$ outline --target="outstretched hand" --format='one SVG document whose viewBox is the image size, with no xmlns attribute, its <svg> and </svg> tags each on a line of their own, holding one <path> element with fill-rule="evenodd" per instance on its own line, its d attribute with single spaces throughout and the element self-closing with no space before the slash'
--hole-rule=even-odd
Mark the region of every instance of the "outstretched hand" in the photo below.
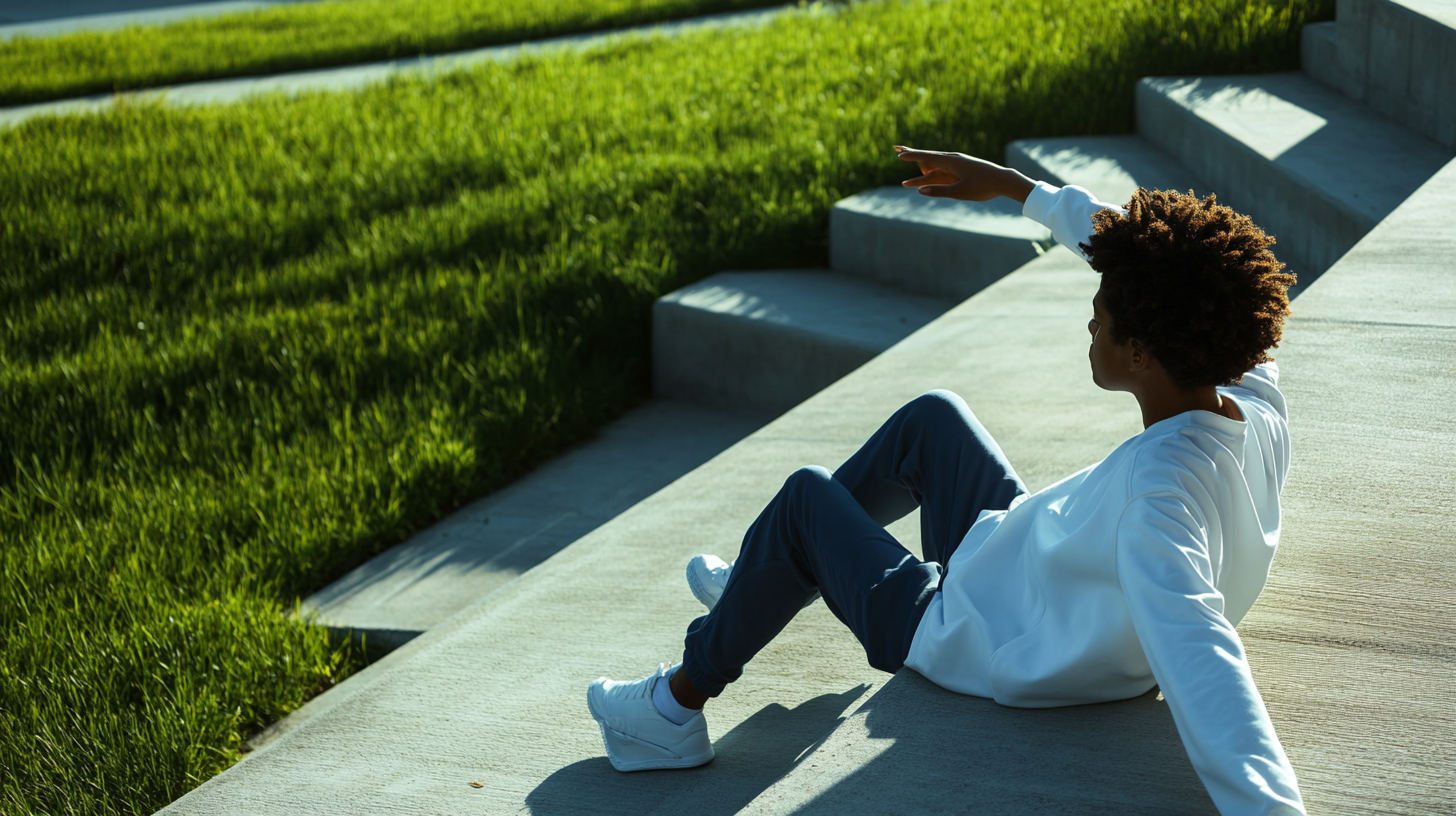
<svg viewBox="0 0 1456 816">
<path fill-rule="evenodd" d="M 904 187 L 918 188 L 922 195 L 972 201 L 987 201 L 1003 195 L 1024 203 L 1035 183 L 1018 171 L 960 153 L 916 150 L 896 145 L 899 160 L 916 162 L 923 175 L 901 182 Z"/>
</svg>

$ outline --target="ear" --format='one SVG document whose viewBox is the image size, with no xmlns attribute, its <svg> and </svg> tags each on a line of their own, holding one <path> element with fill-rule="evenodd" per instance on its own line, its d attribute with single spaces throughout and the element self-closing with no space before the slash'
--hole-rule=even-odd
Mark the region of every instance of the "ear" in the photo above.
<svg viewBox="0 0 1456 816">
<path fill-rule="evenodd" d="M 1152 365 L 1153 361 L 1152 355 L 1140 340 L 1133 338 L 1128 341 L 1128 351 L 1127 355 L 1129 370 L 1134 372 L 1146 370 Z"/>
</svg>

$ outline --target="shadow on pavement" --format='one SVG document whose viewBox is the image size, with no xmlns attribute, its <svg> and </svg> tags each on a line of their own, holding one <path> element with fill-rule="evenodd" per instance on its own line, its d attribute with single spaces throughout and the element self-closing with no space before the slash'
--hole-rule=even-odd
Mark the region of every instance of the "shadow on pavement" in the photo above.
<svg viewBox="0 0 1456 816">
<path fill-rule="evenodd" d="M 1217 814 L 1189 761 L 1167 706 L 1153 692 L 1128 701 L 1053 709 L 1016 709 L 942 690 L 912 671 L 902 670 L 863 706 L 871 740 L 893 740 L 893 744 L 797 809 L 798 814 L 904 813 L 1055 814 Z"/>
<path fill-rule="evenodd" d="M 690 770 L 654 771 L 625 774 L 614 771 L 605 756 L 574 763 L 550 775 L 529 794 L 526 801 L 529 812 L 536 815 L 650 813 L 665 805 L 680 813 L 707 816 L 735 814 L 815 750 L 843 720 L 846 710 L 865 694 L 868 687 L 861 685 L 839 694 L 824 694 L 791 709 L 770 703 L 714 742 L 717 758 L 706 766 Z"/>
</svg>

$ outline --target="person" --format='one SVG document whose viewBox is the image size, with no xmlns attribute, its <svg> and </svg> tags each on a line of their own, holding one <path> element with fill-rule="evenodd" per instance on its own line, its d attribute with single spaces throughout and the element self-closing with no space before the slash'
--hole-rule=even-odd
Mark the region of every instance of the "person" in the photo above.
<svg viewBox="0 0 1456 816">
<path fill-rule="evenodd" d="M 922 174 L 903 183 L 926 195 L 976 201 L 1010 196 L 1066 246 L 1079 248 L 1101 280 L 1088 324 L 1091 377 L 1099 387 L 1134 395 L 1145 428 L 1098 463 L 1032 494 L 963 400 L 947 391 L 928 392 L 900 409 L 835 472 L 809 466 L 793 473 L 751 526 L 734 563 L 702 555 L 688 563 L 688 585 L 710 611 L 688 625 L 682 664 L 629 683 L 600 678 L 589 686 L 588 703 L 615 769 L 696 767 L 714 758 L 702 707 L 740 676 L 744 665 L 817 595 L 859 639 L 872 666 L 891 673 L 906 665 L 946 689 L 1020 707 L 1052 707 L 1132 698 L 1160 686 L 1198 776 L 1222 814 L 1303 814 L 1297 781 L 1256 688 L 1236 628 L 1265 585 L 1280 533 L 1280 496 L 1291 456 L 1286 407 L 1269 350 L 1278 345 L 1293 278 L 1268 248 L 1274 242 L 1250 220 L 1208 197 L 1138 189 L 1125 207 L 1108 205 L 1078 186 L 1056 187 L 969 155 L 897 148 L 900 159 L 917 163 Z M 924 561 L 916 558 L 883 528 L 919 507 Z"/>
</svg>

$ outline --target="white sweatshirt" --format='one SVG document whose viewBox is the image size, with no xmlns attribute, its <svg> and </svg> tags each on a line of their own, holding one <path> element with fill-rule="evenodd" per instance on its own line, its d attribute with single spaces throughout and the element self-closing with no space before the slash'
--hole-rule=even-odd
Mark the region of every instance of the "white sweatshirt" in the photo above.
<svg viewBox="0 0 1456 816">
<path fill-rule="evenodd" d="M 1247 373 L 1240 385 L 1218 390 L 1239 407 L 1244 422 L 1200 410 L 1183 413 L 1154 424 L 1116 448 L 1105 460 L 1015 502 L 1008 511 L 983 512 L 948 562 L 942 589 L 931 601 L 914 638 L 906 664 L 944 688 L 1018 707 L 1051 707 L 1131 698 L 1160 685 L 1190 758 L 1221 814 L 1304 814 L 1295 777 L 1254 683 L 1235 627 L 1264 588 L 1280 532 L 1280 503 L 1290 452 L 1286 409 L 1272 362 Z M 1091 214 L 1109 206 L 1079 187 L 1056 188 L 1042 183 L 1028 196 L 1023 214 L 1048 226 L 1058 241 L 1074 249 L 1092 233 Z"/>
</svg>

